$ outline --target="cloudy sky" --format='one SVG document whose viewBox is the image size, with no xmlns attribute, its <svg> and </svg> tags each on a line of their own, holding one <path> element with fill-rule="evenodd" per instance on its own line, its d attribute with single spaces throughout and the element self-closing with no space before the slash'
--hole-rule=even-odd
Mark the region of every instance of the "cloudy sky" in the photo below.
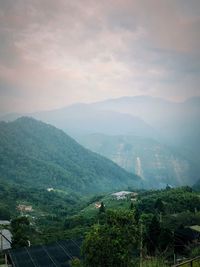
<svg viewBox="0 0 200 267">
<path fill-rule="evenodd" d="M 148 95 L 165 98 L 176 101 L 180 101 L 190 97 L 200 95 L 200 0 L 195 0 L 0 0 L 0 112 L 9 112 L 13 111 L 24 112 L 57 108 L 77 102 L 90 102 L 123 96 Z"/>
</svg>

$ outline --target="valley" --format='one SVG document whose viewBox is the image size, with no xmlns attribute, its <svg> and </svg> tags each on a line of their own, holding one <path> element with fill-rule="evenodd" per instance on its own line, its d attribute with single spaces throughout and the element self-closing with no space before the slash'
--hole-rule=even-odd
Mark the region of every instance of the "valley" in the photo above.
<svg viewBox="0 0 200 267">
<path fill-rule="evenodd" d="M 114 266 L 120 262 L 130 262 L 130 266 L 139 266 L 142 258 L 143 266 L 154 266 L 155 263 L 162 267 L 168 266 L 174 262 L 174 254 L 181 259 L 193 257 L 199 253 L 198 247 L 200 218 L 200 197 L 198 183 L 192 187 L 176 187 L 190 183 L 185 173 L 192 174 L 190 168 L 183 156 L 169 147 L 151 139 L 129 135 L 112 136 L 99 134 L 94 134 L 76 137 L 79 143 L 70 137 L 63 131 L 33 118 L 23 117 L 11 122 L 0 122 L 0 145 L 1 151 L 0 158 L 1 162 L 0 167 L 1 172 L 0 181 L 0 219 L 12 221 L 6 228 L 12 233 L 12 253 L 17 253 L 18 249 L 31 245 L 29 253 L 34 253 L 34 247 L 40 245 L 41 254 L 44 247 L 47 251 L 53 246 L 59 250 L 58 240 L 65 240 L 67 247 L 77 239 L 80 245 L 84 255 L 83 261 L 86 266 L 90 264 L 93 248 L 98 252 L 95 257 L 100 263 L 102 258 L 101 253 L 110 253 L 106 259 Z M 80 259 L 69 259 L 64 266 L 74 266 L 75 262 L 81 266 L 80 246 L 76 252 Z M 120 241 L 124 245 L 117 247 L 121 254 L 117 254 L 113 249 Z M 185 238 L 185 232 L 191 232 L 189 237 Z M 155 183 L 159 189 L 146 190 L 150 188 L 155 188 Z M 142 249 L 140 245 L 142 239 L 143 241 Z M 141 258 L 140 253 L 146 255 Z M 155 242 L 152 247 L 152 238 Z M 195 239 L 190 236 L 194 234 Z M 86 148 L 78 144 L 83 144 Z M 120 255 L 125 255 L 123 259 Z M 148 260 L 148 255 L 152 256 Z M 109 244 L 108 248 L 105 244 Z"/>
<path fill-rule="evenodd" d="M 78 142 L 87 148 L 112 160 L 120 166 L 130 172 L 135 173 L 143 179 L 144 185 L 154 188 L 155 186 L 159 188 L 165 187 L 168 183 L 172 186 L 188 185 L 197 180 L 195 165 L 186 156 L 181 154 L 179 150 L 163 144 L 152 139 L 147 139 L 130 135 L 112 136 L 100 134 L 94 134 L 92 135 L 88 135 L 77 137 Z"/>
<path fill-rule="evenodd" d="M 0 267 L 200 267 L 200 64 L 200 0 L 58 0 L 0 0 Z"/>
<path fill-rule="evenodd" d="M 68 252 L 72 243 L 78 242 L 79 246 L 75 250 L 78 259 L 69 256 L 65 266 L 93 266 L 94 259 L 101 266 L 117 266 L 123 262 L 127 266 L 152 266 L 167 267 L 176 262 L 193 258 L 199 255 L 199 240 L 200 211 L 198 147 L 195 142 L 198 130 L 198 122 L 195 129 L 186 130 L 179 128 L 182 132 L 177 143 L 171 142 L 155 124 L 144 116 L 140 119 L 135 112 L 129 110 L 130 114 L 120 112 L 121 100 L 114 101 L 113 105 L 109 102 L 111 110 L 107 110 L 107 103 L 98 103 L 85 105 L 79 104 L 59 110 L 32 114 L 32 117 L 19 117 L 15 121 L 13 115 L 5 121 L 0 122 L 0 195 L 2 200 L 0 206 L 0 219 L 12 221 L 7 229 L 11 231 L 13 253 L 17 253 L 17 249 L 31 245 L 30 252 L 39 261 L 34 253 L 34 247 L 40 245 L 40 253 L 44 253 L 43 248 L 50 251 L 52 246 L 59 251 L 60 246 L 58 241 L 66 245 Z M 177 128 L 170 133 L 176 138 L 175 132 Z M 172 130 L 172 126 L 164 126 Z M 123 242 L 123 246 L 115 245 Z M 103 257 L 107 262 L 101 262 Z M 53 253 L 50 257 L 57 257 Z M 118 252 L 112 249 L 116 247 Z M 94 256 L 92 250 L 96 251 Z"/>
</svg>

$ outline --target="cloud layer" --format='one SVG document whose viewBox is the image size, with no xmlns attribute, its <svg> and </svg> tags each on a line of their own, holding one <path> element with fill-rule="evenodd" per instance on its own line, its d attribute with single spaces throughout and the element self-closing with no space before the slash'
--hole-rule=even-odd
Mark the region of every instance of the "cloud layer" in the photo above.
<svg viewBox="0 0 200 267">
<path fill-rule="evenodd" d="M 200 94 L 199 84 L 200 80 L 200 1 L 196 0 L 104 0 L 100 1 L 92 0 L 1 0 L 0 5 L 0 92 L 1 99 L 0 111 L 31 111 L 54 108 L 67 105 L 76 102 L 88 102 L 126 95 L 139 95 L 144 94 L 162 97 L 174 100 L 179 100 Z"/>
</svg>

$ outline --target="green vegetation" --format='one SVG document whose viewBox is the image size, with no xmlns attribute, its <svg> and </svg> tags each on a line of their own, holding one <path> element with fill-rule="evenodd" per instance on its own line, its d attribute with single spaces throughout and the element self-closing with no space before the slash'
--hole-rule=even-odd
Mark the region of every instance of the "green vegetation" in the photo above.
<svg viewBox="0 0 200 267">
<path fill-rule="evenodd" d="M 157 258 L 152 258 L 148 260 L 142 260 L 142 267 L 166 267 L 170 265 L 166 264 L 164 260 L 159 258 L 159 257 Z"/>
<path fill-rule="evenodd" d="M 13 235 L 12 238 L 12 247 L 15 248 L 28 246 L 28 240 L 30 240 L 30 235 L 29 235 L 31 231 L 30 222 L 27 217 L 18 217 L 20 218 L 13 219 L 11 222 L 11 230 Z"/>
<path fill-rule="evenodd" d="M 83 246 L 83 254 L 84 258 L 83 265 L 88 267 L 93 266 L 122 266 L 138 266 L 142 256 L 142 262 L 143 266 L 157 266 L 161 267 L 173 265 L 174 259 L 174 253 L 178 258 L 185 257 L 189 258 L 199 254 L 199 250 L 195 243 L 191 241 L 191 236 L 185 239 L 185 230 L 187 235 L 189 227 L 195 224 L 195 229 L 199 230 L 200 220 L 200 195 L 188 187 L 174 189 L 166 188 L 168 189 L 153 191 L 144 191 L 138 192 L 137 200 L 131 203 L 131 195 L 123 200 L 114 199 L 112 195 L 107 195 L 101 198 L 97 198 L 99 202 L 89 203 L 88 207 L 81 212 L 79 216 L 73 216 L 67 219 L 68 223 L 64 225 L 68 227 L 70 222 L 72 223 L 70 227 L 78 229 L 81 225 L 86 227 L 81 229 L 85 230 L 86 236 Z M 95 208 L 95 203 L 103 203 L 105 206 L 105 213 L 100 213 L 99 209 Z M 128 244 L 135 244 L 131 248 L 132 255 L 127 254 L 129 250 Z M 123 225 L 123 229 L 126 229 L 126 234 L 120 232 L 119 225 Z M 120 246 L 113 251 L 113 243 Z M 131 235 L 129 232 L 129 227 L 135 231 Z M 111 224 L 109 226 L 110 214 L 112 214 Z M 126 258 L 127 265 L 122 262 Z M 116 230 L 119 236 L 115 233 L 112 227 Z M 194 236 L 193 231 L 188 234 Z M 127 244 L 124 240 L 130 240 Z M 118 244 L 123 244 L 122 247 Z M 87 227 L 94 225 L 93 227 Z"/>
<path fill-rule="evenodd" d="M 12 246 L 16 248 L 23 246 L 38 244 L 44 244 L 62 239 L 75 238 L 83 240 L 82 253 L 82 259 L 75 259 L 71 262 L 71 266 L 104 267 L 128 267 L 137 266 L 141 263 L 145 266 L 168 266 L 174 262 L 174 255 L 181 258 L 193 257 L 199 254 L 199 248 L 196 246 L 200 224 L 200 193 L 189 187 L 175 188 L 168 187 L 162 190 L 136 190 L 134 186 L 139 178 L 126 172 L 110 161 L 83 148 L 60 130 L 32 119 L 23 118 L 11 123 L 0 123 L 0 158 L 1 162 L 0 169 L 1 173 L 0 180 L 0 219 L 11 219 L 10 229 L 13 235 Z M 113 194 L 109 191 L 119 190 L 128 189 L 125 195 Z"/>
<path fill-rule="evenodd" d="M 155 205 L 158 200 L 158 197 L 163 203 L 163 209 L 164 207 L 166 213 L 168 214 L 172 214 L 179 213 L 185 211 L 195 212 L 196 211 L 200 211 L 200 203 L 199 194 L 192 191 L 193 190 L 189 187 L 184 187 L 180 188 L 167 190 L 153 191 L 147 191 L 141 194 L 140 193 L 139 199 L 138 208 L 146 212 L 147 212 L 151 213 L 154 208 L 156 208 Z"/>
<path fill-rule="evenodd" d="M 93 266 L 97 267 L 108 266 L 133 266 L 134 262 L 133 251 L 137 250 L 137 242 L 138 230 L 134 223 L 134 213 L 127 211 L 120 212 L 112 211 L 108 211 L 105 215 L 105 223 L 93 226 L 89 233 L 87 234 L 82 248 L 84 257 L 84 266 Z"/>
<path fill-rule="evenodd" d="M 45 189 L 49 187 L 70 192 L 80 192 L 85 194 L 97 192 L 104 192 L 114 190 L 121 188 L 125 188 L 129 185 L 133 186 L 137 184 L 139 177 L 126 172 L 111 161 L 85 149 L 68 136 L 62 131 L 54 127 L 30 118 L 22 118 L 10 123 L 0 122 L 0 159 L 1 163 L 0 168 L 1 177 L 6 180 L 16 184 L 25 185 L 34 188 L 40 188 Z"/>
<path fill-rule="evenodd" d="M 129 195 L 124 199 L 117 200 L 114 196 L 110 194 L 95 196 L 91 198 L 54 191 L 49 192 L 41 189 L 33 189 L 25 187 L 16 187 L 16 185 L 11 185 L 2 181 L 0 191 L 2 201 L 1 206 L 5 209 L 9 206 L 10 215 L 12 219 L 11 228 L 13 235 L 13 247 L 18 247 L 27 245 L 27 239 L 33 244 L 43 244 L 55 241 L 60 239 L 75 238 L 81 238 L 85 240 L 82 248 L 83 262 L 77 259 L 72 262 L 72 266 L 117 266 L 139 266 L 141 259 L 144 266 L 168 266 L 173 263 L 174 252 L 181 257 L 193 257 L 199 254 L 199 249 L 192 243 L 187 242 L 181 245 L 180 249 L 176 239 L 179 233 L 183 230 L 194 225 L 197 230 L 200 223 L 200 200 L 199 193 L 192 191 L 189 187 L 182 188 L 151 191 L 139 191 L 135 194 L 135 201 L 132 201 L 132 194 Z M 18 204 L 31 205 L 33 209 L 32 212 L 15 210 Z M 19 217 L 20 214 L 28 217 Z M 173 203 L 176 207 L 172 209 Z"/>
</svg>

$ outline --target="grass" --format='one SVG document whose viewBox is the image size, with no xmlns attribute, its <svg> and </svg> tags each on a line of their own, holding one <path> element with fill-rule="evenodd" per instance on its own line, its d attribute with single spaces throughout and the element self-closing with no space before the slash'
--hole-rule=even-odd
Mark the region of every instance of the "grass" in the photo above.
<svg viewBox="0 0 200 267">
<path fill-rule="evenodd" d="M 194 262 L 193 263 L 192 267 L 200 267 L 200 261 L 196 262 L 198 261 Z M 186 263 L 186 264 L 180 266 L 183 267 L 191 267 L 191 264 L 190 263 Z"/>
<path fill-rule="evenodd" d="M 98 201 L 96 201 L 92 203 L 81 211 L 81 214 L 85 217 L 89 218 L 94 216 L 98 213 L 98 209 L 95 207 L 95 203 L 99 203 L 103 202 L 105 206 L 106 209 L 129 209 L 131 204 L 131 202 L 129 199 L 119 200 L 118 200 L 115 198 L 110 194 L 108 195 L 107 195 Z"/>
<path fill-rule="evenodd" d="M 200 232 L 200 226 L 198 225 L 194 225 L 190 227 L 192 229 L 196 231 Z"/>
<path fill-rule="evenodd" d="M 187 262 L 184 264 L 179 263 L 181 264 L 180 267 L 192 267 L 190 266 L 195 267 L 200 267 L 200 258 L 196 258 L 198 259 L 192 261 L 192 265 L 191 266 L 191 262 Z"/>
<path fill-rule="evenodd" d="M 165 260 L 155 258 L 154 259 L 146 260 L 142 262 L 142 267 L 169 267 L 169 265 L 168 265 L 163 261 Z"/>
</svg>

